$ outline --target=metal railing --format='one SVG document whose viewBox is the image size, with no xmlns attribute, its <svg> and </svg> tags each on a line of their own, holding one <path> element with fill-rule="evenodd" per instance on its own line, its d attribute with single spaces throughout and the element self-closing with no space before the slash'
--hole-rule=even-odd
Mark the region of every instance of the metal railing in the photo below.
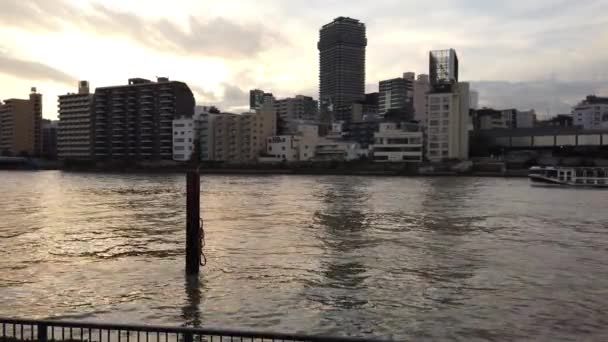
<svg viewBox="0 0 608 342">
<path fill-rule="evenodd" d="M 249 331 L 180 327 L 170 327 L 139 325 L 113 324 L 77 322 L 15 319 L 0 318 L 0 342 L 14 342 L 27 341 L 50 342 L 56 341 L 77 342 L 215 342 L 246 342 L 271 341 L 275 342 L 289 341 L 298 342 L 302 341 L 318 342 L 322 341 L 333 342 L 354 342 L 375 341 L 368 339 L 361 339 L 342 337 L 311 336 L 296 334 L 269 333 Z"/>
</svg>

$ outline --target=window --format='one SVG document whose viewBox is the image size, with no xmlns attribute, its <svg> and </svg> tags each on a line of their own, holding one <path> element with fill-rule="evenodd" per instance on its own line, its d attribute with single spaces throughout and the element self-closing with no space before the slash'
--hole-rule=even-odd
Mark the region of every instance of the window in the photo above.
<svg viewBox="0 0 608 342">
<path fill-rule="evenodd" d="M 174 135 L 178 135 L 178 132 L 174 132 Z"/>
<path fill-rule="evenodd" d="M 269 146 L 268 149 L 270 151 L 272 151 L 272 146 Z"/>
<path fill-rule="evenodd" d="M 443 107 L 444 110 L 449 110 L 450 106 L 449 108 L 449 104 L 444 104 Z"/>
<path fill-rule="evenodd" d="M 436 104 L 438 105 L 433 105 L 429 106 L 429 109 L 432 111 L 436 111 L 440 109 L 440 105 Z"/>
<path fill-rule="evenodd" d="M 182 130 L 181 135 L 185 135 L 185 131 L 184 133 Z"/>
<path fill-rule="evenodd" d="M 190 141 L 188 142 L 192 142 L 192 138 L 187 139 Z"/>
<path fill-rule="evenodd" d="M 439 144 L 437 143 L 430 143 L 430 148 L 439 148 Z"/>
<path fill-rule="evenodd" d="M 436 126 L 439 125 L 439 121 L 437 120 L 430 120 L 430 123 L 428 123 L 432 126 Z"/>
<path fill-rule="evenodd" d="M 307 145 L 305 145 L 305 149 L 308 149 L 310 147 Z"/>
<path fill-rule="evenodd" d="M 286 150 L 285 146 L 282 146 L 282 150 L 285 151 Z"/>
<path fill-rule="evenodd" d="M 406 138 L 395 138 L 391 139 L 389 138 L 387 143 L 390 144 L 408 144 L 408 139 Z"/>
<path fill-rule="evenodd" d="M 442 145 L 442 148 L 449 148 L 449 143 L 443 142 L 445 143 L 440 144 Z"/>
<path fill-rule="evenodd" d="M 176 143 L 183 143 L 184 141 L 184 139 L 182 138 L 175 138 L 174 141 Z"/>
<path fill-rule="evenodd" d="M 184 146 L 174 146 L 174 150 L 178 151 L 182 151 L 186 149 L 185 148 Z"/>
<path fill-rule="evenodd" d="M 445 118 L 449 118 L 449 112 L 443 112 L 442 117 Z"/>
<path fill-rule="evenodd" d="M 443 120 L 442 123 L 444 125 L 449 125 L 449 120 Z"/>
<path fill-rule="evenodd" d="M 308 156 L 307 153 L 304 153 L 304 157 L 307 157 Z"/>
<path fill-rule="evenodd" d="M 410 144 L 420 144 L 422 143 L 421 138 L 410 138 Z"/>
</svg>

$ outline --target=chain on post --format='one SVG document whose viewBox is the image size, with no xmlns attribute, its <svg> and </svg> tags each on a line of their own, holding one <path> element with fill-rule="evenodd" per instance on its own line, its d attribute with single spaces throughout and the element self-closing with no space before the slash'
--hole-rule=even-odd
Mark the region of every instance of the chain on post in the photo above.
<svg viewBox="0 0 608 342">
<path fill-rule="evenodd" d="M 200 245 L 201 247 L 200 252 L 201 256 L 200 263 L 201 266 L 205 266 L 207 262 L 207 261 L 206 257 L 204 253 L 205 241 L 205 235 L 203 219 L 201 217 L 200 219 Z"/>
</svg>

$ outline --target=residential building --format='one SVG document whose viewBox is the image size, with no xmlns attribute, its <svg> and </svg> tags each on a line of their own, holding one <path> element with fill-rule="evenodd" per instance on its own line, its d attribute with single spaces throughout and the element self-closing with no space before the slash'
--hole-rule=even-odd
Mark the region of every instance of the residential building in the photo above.
<svg viewBox="0 0 608 342">
<path fill-rule="evenodd" d="M 283 161 L 292 162 L 300 160 L 301 136 L 297 135 L 281 135 L 279 136 L 274 136 L 267 138 L 267 155 L 271 157 L 276 161 Z"/>
<path fill-rule="evenodd" d="M 91 146 L 91 110 L 93 95 L 90 93 L 88 81 L 78 81 L 78 93 L 70 93 L 58 96 L 59 118 L 57 140 L 58 158 L 64 160 L 90 160 L 92 151 Z"/>
<path fill-rule="evenodd" d="M 0 153 L 4 155 L 16 155 L 39 156 L 42 151 L 42 95 L 36 92 L 36 88 L 32 88 L 28 99 L 6 99 L 3 105 L 0 101 Z"/>
<path fill-rule="evenodd" d="M 304 122 L 313 123 L 318 123 L 319 119 L 318 102 L 311 97 L 300 95 L 295 96 L 297 97 L 277 100 L 274 102 L 274 106 L 278 120 L 278 125 L 277 129 L 280 134 L 291 134 L 295 133 L 299 124 Z"/>
<path fill-rule="evenodd" d="M 242 114 L 244 121 L 244 146 L 245 152 L 244 156 L 246 160 L 255 160 L 266 151 L 266 139 L 271 136 L 275 136 L 277 132 L 277 120 L 276 111 L 273 104 L 264 104 L 256 111 Z"/>
<path fill-rule="evenodd" d="M 469 84 L 461 82 L 453 85 L 450 92 L 441 92 L 429 93 L 428 96 L 427 147 L 427 158 L 434 162 L 449 159 L 467 160 L 469 151 Z"/>
<path fill-rule="evenodd" d="M 426 125 L 427 117 L 427 94 L 430 90 L 430 85 L 429 76 L 425 74 L 420 74 L 414 82 L 414 95 L 413 99 L 414 111 L 414 119 L 424 126 Z"/>
<path fill-rule="evenodd" d="M 374 135 L 379 129 L 380 125 L 380 121 L 376 120 L 369 120 L 371 121 L 348 122 L 343 123 L 341 129 L 343 132 L 342 136 L 346 140 L 356 142 L 364 149 L 369 148 L 370 145 L 374 144 L 375 139 Z"/>
<path fill-rule="evenodd" d="M 539 127 L 574 127 L 574 123 L 573 116 L 570 114 L 558 114 L 558 115 L 552 118 L 545 120 L 544 120 L 537 122 L 536 126 Z"/>
<path fill-rule="evenodd" d="M 413 119 L 414 105 L 414 91 L 415 75 L 412 73 L 405 73 L 403 77 L 386 80 L 379 82 L 379 115 L 384 118 L 390 110 L 398 114 L 392 116 L 398 117 L 402 120 L 409 120 Z"/>
<path fill-rule="evenodd" d="M 606 127 L 608 127 L 608 97 L 600 97 L 593 95 L 589 95 L 582 101 L 573 108 L 572 113 L 574 121 L 574 125 L 579 126 L 585 129 L 596 129 Z"/>
<path fill-rule="evenodd" d="M 200 134 L 201 120 L 202 113 L 195 113 L 192 117 L 181 117 L 174 119 L 172 124 L 173 130 L 173 160 L 183 162 L 190 161 L 196 150 L 195 147 Z"/>
<path fill-rule="evenodd" d="M 322 114 L 330 113 L 334 120 L 350 121 L 350 107 L 353 102 L 363 100 L 365 95 L 365 55 L 367 42 L 365 25 L 357 20 L 345 17 L 339 17 L 332 22 L 323 26 L 320 31 L 320 38 L 318 44 L 318 49 L 320 53 L 320 72 L 319 76 L 320 86 L 320 94 L 319 99 Z"/>
<path fill-rule="evenodd" d="M 423 158 L 423 133 L 418 129 L 418 125 L 411 126 L 405 123 L 384 122 L 380 124 L 379 131 L 374 134 L 375 141 L 371 148 L 374 162 L 422 162 Z"/>
<path fill-rule="evenodd" d="M 240 114 L 224 113 L 219 114 L 205 113 L 200 116 L 199 132 L 201 151 L 201 160 L 212 161 L 221 161 L 238 163 L 255 161 L 261 155 L 266 153 L 266 138 L 276 135 L 276 112 L 273 104 L 263 104 L 257 111 Z"/>
<path fill-rule="evenodd" d="M 41 156 L 47 159 L 52 160 L 57 159 L 57 141 L 58 121 L 54 121 L 43 119 L 42 122 L 42 152 Z"/>
<path fill-rule="evenodd" d="M 272 93 L 268 93 L 262 90 L 258 89 L 252 89 L 254 90 L 250 90 L 250 110 L 254 110 L 258 109 L 264 104 L 272 104 L 273 101 L 274 103 L 274 97 Z"/>
<path fill-rule="evenodd" d="M 536 120 L 536 115 L 534 110 L 525 111 L 521 111 L 514 109 L 497 110 L 489 108 L 483 108 L 478 110 L 472 110 L 473 116 L 472 114 L 473 125 L 475 130 L 504 129 L 527 128 L 534 127 Z"/>
<path fill-rule="evenodd" d="M 179 117 L 192 117 L 195 105 L 193 93 L 184 82 L 171 81 L 167 78 L 161 77 L 155 82 L 139 78 L 130 79 L 126 85 L 97 88 L 94 96 L 91 122 L 92 126 L 93 157 L 97 160 L 151 161 L 168 160 L 173 160 L 173 134 L 172 121 Z"/>
</svg>

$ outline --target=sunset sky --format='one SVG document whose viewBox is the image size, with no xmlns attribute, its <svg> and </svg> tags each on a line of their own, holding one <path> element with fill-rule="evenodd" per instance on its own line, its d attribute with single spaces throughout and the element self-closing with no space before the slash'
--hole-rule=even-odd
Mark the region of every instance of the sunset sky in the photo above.
<svg viewBox="0 0 608 342">
<path fill-rule="evenodd" d="M 318 52 L 316 46 L 319 28 L 339 16 L 350 16 L 366 23 L 368 39 L 366 79 L 367 91 L 377 91 L 379 80 L 397 77 L 407 71 L 427 74 L 428 50 L 454 47 L 459 55 L 461 80 L 472 82 L 472 87 L 480 92 L 481 104 L 503 108 L 535 109 L 543 115 L 569 112 L 569 107 L 587 94 L 608 95 L 608 0 L 530 0 L 526 1 L 448 0 L 422 1 L 390 0 L 363 1 L 355 0 L 259 0 L 253 1 L 167 0 L 0 0 L 0 99 L 27 97 L 30 87 L 35 86 L 44 96 L 44 117 L 53 119 L 57 118 L 57 95 L 75 91 L 77 79 L 89 80 L 94 87 L 124 84 L 128 78 L 164 76 L 189 83 L 199 104 L 215 104 L 226 110 L 238 111 L 248 106 L 248 89 L 259 88 L 272 92 L 278 97 L 302 94 L 318 97 Z"/>
</svg>

